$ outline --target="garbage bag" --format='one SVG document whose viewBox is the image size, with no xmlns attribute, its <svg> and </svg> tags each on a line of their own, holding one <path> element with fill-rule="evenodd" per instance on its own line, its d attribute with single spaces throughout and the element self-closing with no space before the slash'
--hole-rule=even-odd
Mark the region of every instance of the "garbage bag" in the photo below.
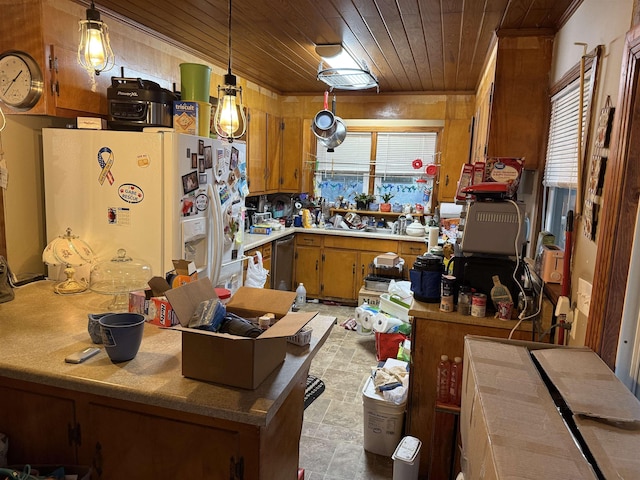
<svg viewBox="0 0 640 480">
<path fill-rule="evenodd" d="M 263 267 L 262 255 L 259 251 L 255 253 L 256 261 L 253 257 L 249 261 L 247 269 L 247 274 L 246 278 L 245 285 L 249 287 L 259 288 L 263 288 L 265 284 L 269 271 Z"/>
</svg>

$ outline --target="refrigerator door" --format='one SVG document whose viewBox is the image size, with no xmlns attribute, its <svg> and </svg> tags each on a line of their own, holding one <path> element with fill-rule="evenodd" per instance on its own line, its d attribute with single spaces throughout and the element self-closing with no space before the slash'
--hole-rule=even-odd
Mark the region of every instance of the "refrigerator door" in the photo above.
<svg viewBox="0 0 640 480">
<path fill-rule="evenodd" d="M 99 260 L 107 260 L 115 256 L 118 249 L 124 248 L 129 256 L 142 260 L 150 264 L 154 275 L 164 275 L 167 266 L 163 262 L 164 239 L 162 234 L 167 228 L 164 222 L 165 197 L 163 193 L 164 165 L 164 152 L 160 134 L 155 133 L 54 129 L 43 129 L 45 203 L 47 242 L 60 235 L 69 227 L 92 247 Z"/>
</svg>

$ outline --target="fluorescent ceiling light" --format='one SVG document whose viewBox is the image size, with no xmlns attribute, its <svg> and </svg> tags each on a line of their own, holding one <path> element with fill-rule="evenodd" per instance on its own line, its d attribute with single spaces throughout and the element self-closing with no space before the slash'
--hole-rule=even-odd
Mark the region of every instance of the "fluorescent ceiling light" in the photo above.
<svg viewBox="0 0 640 480">
<path fill-rule="evenodd" d="M 317 45 L 315 50 L 318 55 L 331 67 L 335 69 L 340 69 L 344 68 L 351 69 L 362 69 L 361 65 L 339 44 L 333 45 Z"/>
<path fill-rule="evenodd" d="M 378 88 L 378 82 L 376 77 L 370 71 L 364 60 L 361 62 L 356 61 L 340 44 L 331 44 L 329 45 L 317 45 L 314 50 L 322 59 L 318 68 L 318 73 L 317 78 L 330 86 L 331 90 L 335 88 L 349 90 L 359 90 L 371 88 Z M 327 66 L 322 65 L 325 61 Z"/>
</svg>

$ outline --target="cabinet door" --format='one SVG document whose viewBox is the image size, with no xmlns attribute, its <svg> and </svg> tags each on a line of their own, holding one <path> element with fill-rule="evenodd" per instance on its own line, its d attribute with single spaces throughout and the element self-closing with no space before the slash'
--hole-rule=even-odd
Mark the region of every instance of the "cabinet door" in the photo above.
<svg viewBox="0 0 640 480">
<path fill-rule="evenodd" d="M 295 256 L 295 278 L 294 285 L 298 285 L 299 283 L 303 283 L 307 293 L 307 297 L 316 298 L 320 298 L 320 278 L 321 256 L 321 250 L 319 246 L 297 245 Z"/>
<path fill-rule="evenodd" d="M 283 122 L 283 130 L 282 159 L 280 167 L 280 192 L 286 192 L 295 193 L 300 192 L 303 153 L 302 142 L 302 120 L 299 118 L 285 118 Z"/>
<path fill-rule="evenodd" d="M 8 463 L 13 464 L 77 464 L 76 449 L 72 435 L 76 428 L 73 401 L 51 395 L 30 392 L 21 389 L 0 385 L 0 432 L 5 433 L 9 438 Z M 0 378 L 0 384 L 5 382 Z"/>
<path fill-rule="evenodd" d="M 278 192 L 280 187 L 280 168 L 282 153 L 282 121 L 280 117 L 267 114 L 267 137 L 266 135 L 267 149 L 266 178 L 266 193 L 272 193 Z"/>
<path fill-rule="evenodd" d="M 359 267 L 357 270 L 357 277 L 356 282 L 358 289 L 363 286 L 365 282 L 365 278 L 369 275 L 370 271 L 370 266 L 374 261 L 375 257 L 376 257 L 381 253 L 377 252 L 359 252 Z"/>
<path fill-rule="evenodd" d="M 266 121 L 267 117 L 266 113 L 259 110 L 250 110 L 249 115 L 247 138 L 247 166 L 249 190 L 251 195 L 256 195 L 265 193 L 266 189 L 266 161 L 267 157 L 266 146 Z"/>
<path fill-rule="evenodd" d="M 233 430 L 150 415 L 99 404 L 90 404 L 89 409 L 90 427 L 86 429 L 90 438 L 86 439 L 95 452 L 101 472 L 97 472 L 102 480 L 112 480 L 130 478 L 201 478 L 226 480 L 237 477 L 231 471 L 240 458 L 239 433 Z"/>
<path fill-rule="evenodd" d="M 325 248 L 323 251 L 322 274 L 322 291 L 323 297 L 351 300 L 357 300 L 357 295 L 360 285 L 356 288 L 357 283 L 359 276 L 357 273 L 358 263 L 358 251 Z"/>
</svg>

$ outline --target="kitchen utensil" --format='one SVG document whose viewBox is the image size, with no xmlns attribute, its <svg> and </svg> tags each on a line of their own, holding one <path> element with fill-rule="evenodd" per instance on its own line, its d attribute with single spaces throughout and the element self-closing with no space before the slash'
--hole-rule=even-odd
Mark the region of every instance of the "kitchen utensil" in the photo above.
<svg viewBox="0 0 640 480">
<path fill-rule="evenodd" d="M 331 151 L 341 144 L 342 144 L 346 137 L 347 131 L 346 127 L 343 121 L 340 117 L 335 117 L 336 127 L 335 132 L 328 138 L 321 140 L 322 144 L 327 147 L 327 151 Z"/>
<path fill-rule="evenodd" d="M 315 116 L 312 125 L 312 131 L 318 138 L 323 139 L 331 137 L 335 133 L 337 126 L 336 127 L 335 115 L 328 108 L 328 92 L 325 92 L 324 99 L 324 109 L 318 112 Z"/>
<path fill-rule="evenodd" d="M 406 234 L 412 236 L 421 236 L 425 235 L 425 229 L 418 219 L 415 219 L 411 224 L 406 227 Z"/>
</svg>

